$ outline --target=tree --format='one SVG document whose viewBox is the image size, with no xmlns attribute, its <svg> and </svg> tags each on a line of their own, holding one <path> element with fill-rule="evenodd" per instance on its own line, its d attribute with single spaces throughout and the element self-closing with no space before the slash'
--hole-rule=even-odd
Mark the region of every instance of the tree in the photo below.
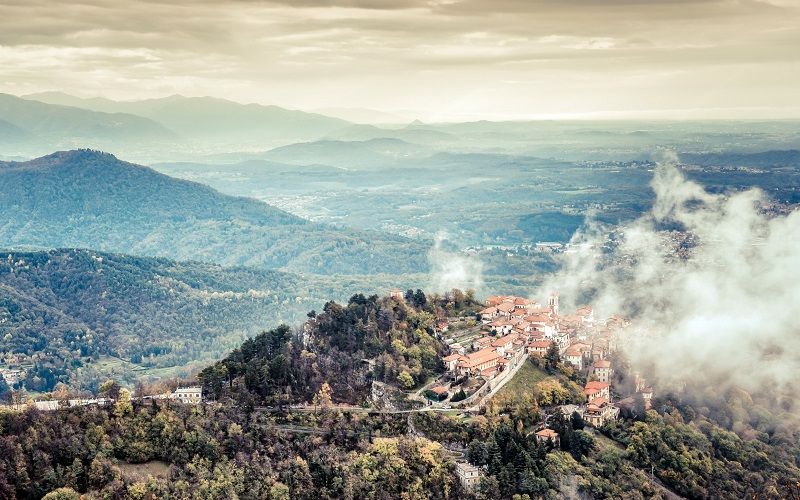
<svg viewBox="0 0 800 500">
<path fill-rule="evenodd" d="M 558 346 L 553 342 L 546 352 L 545 357 L 546 364 L 545 365 L 546 369 L 551 372 L 556 370 L 561 361 Z"/>
<path fill-rule="evenodd" d="M 314 397 L 313 401 L 314 407 L 328 408 L 332 406 L 332 402 L 331 389 L 328 383 L 324 382 L 320 389 Z"/>
<path fill-rule="evenodd" d="M 56 384 L 53 393 L 53 395 L 57 401 L 66 401 L 69 397 L 69 389 L 64 383 L 60 382 Z"/>
<path fill-rule="evenodd" d="M 585 426 L 585 422 L 582 416 L 576 411 L 574 411 L 571 416 L 570 419 L 573 430 L 582 430 Z"/>
<path fill-rule="evenodd" d="M 402 385 L 403 388 L 408 389 L 412 389 L 415 385 L 414 379 L 411 374 L 407 370 L 403 370 L 397 377 L 398 382 Z"/>
<path fill-rule="evenodd" d="M 592 435 L 582 430 L 579 430 L 572 433 L 569 445 L 570 451 L 575 458 L 579 460 L 581 456 L 587 456 L 595 447 L 595 440 Z"/>
<path fill-rule="evenodd" d="M 113 399 L 117 399 L 119 396 L 121 386 L 117 382 L 113 380 L 109 379 L 102 384 L 99 389 L 100 394 L 108 398 Z"/>
<path fill-rule="evenodd" d="M 424 307 L 427 303 L 427 299 L 425 294 L 421 289 L 417 289 L 415 293 L 414 294 L 414 305 L 417 307 Z"/>
<path fill-rule="evenodd" d="M 125 416 L 133 413 L 133 407 L 131 401 L 131 395 L 128 390 L 123 388 L 119 391 L 119 396 L 115 404 L 114 410 L 114 414 L 117 418 L 121 418 Z"/>
<path fill-rule="evenodd" d="M 59 488 L 46 494 L 41 500 L 80 500 L 81 496 L 80 494 L 71 488 L 67 487 L 62 487 L 64 488 Z"/>
</svg>

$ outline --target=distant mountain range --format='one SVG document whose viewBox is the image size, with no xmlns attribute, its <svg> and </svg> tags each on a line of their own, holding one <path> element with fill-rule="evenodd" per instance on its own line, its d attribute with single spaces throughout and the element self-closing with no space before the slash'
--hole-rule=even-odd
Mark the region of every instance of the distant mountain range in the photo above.
<svg viewBox="0 0 800 500">
<path fill-rule="evenodd" d="M 24 99 L 6 94 L 0 94 L 0 145 L 12 152 L 24 150 L 29 147 L 53 149 L 59 147 L 73 147 L 77 145 L 97 147 L 106 145 L 143 143 L 160 144 L 178 140 L 177 134 L 158 123 L 147 118 L 124 113 L 102 113 L 85 109 L 50 104 Z"/>
<path fill-rule="evenodd" d="M 184 141 L 212 141 L 218 143 L 234 142 L 239 144 L 253 142 L 267 145 L 271 143 L 288 143 L 319 138 L 332 132 L 353 125 L 347 121 L 318 114 L 258 104 L 242 104 L 227 100 L 209 97 L 186 97 L 177 95 L 161 98 L 136 101 L 117 101 L 101 98 L 84 99 L 57 92 L 48 92 L 25 96 L 24 101 L 71 107 L 106 114 L 112 113 L 138 116 L 158 124 L 174 133 Z"/>
<path fill-rule="evenodd" d="M 56 153 L 27 162 L 0 162 L 0 210 L 4 216 L 0 224 L 0 247 L 77 247 L 180 260 L 192 260 L 321 274 L 401 274 L 427 271 L 427 242 L 416 242 L 400 237 L 372 231 L 351 231 L 313 223 L 256 200 L 227 196 L 201 184 L 172 178 L 145 167 L 121 161 L 112 155 L 89 150 L 77 150 Z"/>
</svg>

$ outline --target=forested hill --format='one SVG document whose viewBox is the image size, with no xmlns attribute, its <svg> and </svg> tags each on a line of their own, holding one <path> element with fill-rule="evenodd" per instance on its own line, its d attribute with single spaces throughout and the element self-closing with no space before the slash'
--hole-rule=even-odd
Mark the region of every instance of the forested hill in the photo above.
<svg viewBox="0 0 800 500">
<path fill-rule="evenodd" d="M 188 362 L 219 357 L 239 344 L 245 336 L 284 322 L 295 324 L 304 319 L 306 311 L 320 307 L 329 298 L 346 296 L 364 287 L 363 283 L 318 277 L 310 279 L 287 273 L 249 268 L 224 268 L 217 265 L 137 257 L 83 250 L 55 250 L 44 252 L 18 252 L 0 251 L 0 352 L 24 355 L 22 363 L 36 363 L 26 385 L 29 389 L 48 390 L 59 380 L 76 382 L 87 389 L 100 379 L 98 359 L 109 357 L 125 359 L 127 370 L 116 376 L 131 377 L 131 370 L 184 365 Z"/>
<path fill-rule="evenodd" d="M 399 274 L 427 270 L 426 245 L 383 233 L 337 229 L 307 221 L 255 200 L 228 196 L 196 183 L 171 178 L 144 167 L 121 161 L 110 154 L 87 150 L 57 152 L 28 162 L 0 162 L 0 247 L 34 246 L 48 248 L 77 247 L 132 254 L 212 262 L 227 265 L 246 265 L 269 269 L 281 269 L 321 274 L 361 274 L 380 273 Z"/>
</svg>

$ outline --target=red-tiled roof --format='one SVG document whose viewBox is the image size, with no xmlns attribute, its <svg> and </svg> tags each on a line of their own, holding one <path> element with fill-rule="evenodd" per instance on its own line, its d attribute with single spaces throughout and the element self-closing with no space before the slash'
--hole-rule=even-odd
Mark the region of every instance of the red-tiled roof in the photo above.
<svg viewBox="0 0 800 500">
<path fill-rule="evenodd" d="M 494 347 L 499 347 L 513 342 L 516 338 L 518 334 L 511 333 L 496 339 L 490 344 Z"/>
<path fill-rule="evenodd" d="M 543 438 L 549 438 L 554 439 L 558 437 L 558 433 L 551 429 L 546 428 L 536 432 L 536 435 Z"/>
<path fill-rule="evenodd" d="M 609 383 L 605 382 L 595 381 L 590 381 L 585 384 L 585 389 L 592 389 L 601 390 L 610 387 Z"/>
<path fill-rule="evenodd" d="M 494 348 L 484 348 L 474 353 L 464 356 L 463 362 L 465 366 L 470 367 L 477 366 L 485 362 L 491 361 L 497 359 L 501 357 Z"/>
</svg>

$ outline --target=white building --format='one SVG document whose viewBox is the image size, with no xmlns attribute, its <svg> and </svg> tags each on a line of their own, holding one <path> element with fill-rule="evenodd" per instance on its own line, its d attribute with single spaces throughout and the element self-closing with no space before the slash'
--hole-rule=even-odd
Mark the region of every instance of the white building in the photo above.
<svg viewBox="0 0 800 500">
<path fill-rule="evenodd" d="M 466 462 L 456 462 L 456 473 L 460 482 L 465 489 L 470 490 L 477 488 L 483 475 L 482 470 L 475 466 Z"/>
<path fill-rule="evenodd" d="M 185 404 L 199 404 L 202 400 L 202 388 L 198 386 L 192 386 L 194 387 L 178 388 L 170 395 L 170 399 L 177 400 Z"/>
</svg>

